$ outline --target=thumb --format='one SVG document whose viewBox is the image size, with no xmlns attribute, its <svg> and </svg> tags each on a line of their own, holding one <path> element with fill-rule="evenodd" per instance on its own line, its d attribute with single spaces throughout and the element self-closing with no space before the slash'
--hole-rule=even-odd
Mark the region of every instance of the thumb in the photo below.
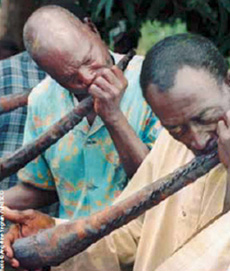
<svg viewBox="0 0 230 271">
<path fill-rule="evenodd" d="M 8 220 L 13 223 L 23 223 L 28 217 L 28 215 L 23 212 L 25 211 L 12 210 L 9 208 L 5 206 L 4 205 L 3 210 L 4 218 Z"/>
</svg>

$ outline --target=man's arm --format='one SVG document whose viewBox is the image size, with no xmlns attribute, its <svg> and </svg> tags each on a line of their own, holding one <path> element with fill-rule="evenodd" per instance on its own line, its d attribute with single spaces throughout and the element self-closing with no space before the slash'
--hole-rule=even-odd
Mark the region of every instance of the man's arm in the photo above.
<svg viewBox="0 0 230 271">
<path fill-rule="evenodd" d="M 17 185 L 6 191 L 5 190 L 4 197 L 4 205 L 12 209 L 23 210 L 31 208 L 34 209 L 49 205 L 57 201 L 58 201 L 58 199 L 56 191 L 51 191 L 39 189 L 31 185 L 22 183 Z"/>
<path fill-rule="evenodd" d="M 14 243 L 16 239 L 26 237 L 38 233 L 39 230 L 43 229 L 47 229 L 55 226 L 55 220 L 51 217 L 38 211 L 32 210 L 33 209 L 22 211 L 14 210 L 4 207 L 3 210 L 4 218 L 14 223 L 4 237 L 4 252 L 7 258 L 6 259 L 11 265 L 12 267 L 17 268 L 19 267 L 19 263 L 14 257 L 14 253 L 12 248 L 12 244 Z"/>
<path fill-rule="evenodd" d="M 218 144 L 218 149 L 220 160 L 224 165 L 227 169 L 227 181 L 225 198 L 224 205 L 224 209 L 223 211 L 224 213 L 230 210 L 230 111 L 228 111 L 225 116 L 225 120 L 220 120 L 218 124 L 217 131 L 218 137 L 219 135 Z"/>
<path fill-rule="evenodd" d="M 95 244 L 91 246 L 87 250 L 63 263 L 57 270 L 67 270 L 102 271 L 120 271 L 121 266 L 127 266 L 132 265 L 135 259 L 139 241 L 142 232 L 143 216 L 129 223 L 129 224 L 115 231 Z M 153 155 L 150 154 L 146 159 L 120 196 L 116 199 L 115 203 L 121 201 L 134 194 L 138 190 L 142 188 L 146 185 L 152 182 L 153 172 Z M 8 215 L 5 217 L 12 221 L 20 224 L 20 227 L 29 227 L 30 229 L 26 235 L 28 236 L 39 230 L 40 225 L 32 222 L 31 217 L 27 215 L 26 211 L 15 211 L 11 212 L 7 209 Z M 16 239 L 21 238 L 19 229 L 12 226 L 9 232 L 5 237 L 4 241 L 5 243 L 6 251 L 14 267 L 18 267 L 19 265 L 18 261 L 14 257 L 12 247 L 12 245 Z M 49 222 L 50 220 L 43 219 L 44 214 L 34 211 L 33 210 L 34 222 L 38 216 L 40 220 Z M 66 220 L 56 219 L 56 225 L 67 221 Z M 50 224 L 44 223 L 43 226 L 48 228 Z M 36 227 L 32 226 L 37 224 Z"/>
<path fill-rule="evenodd" d="M 145 145 L 137 135 L 129 124 L 124 114 L 120 111 L 117 115 L 117 119 L 111 123 L 107 123 L 106 126 L 117 150 L 121 161 L 128 177 L 131 178 L 134 174 L 145 158 L 149 152 L 149 148 Z"/>
<path fill-rule="evenodd" d="M 97 77 L 89 89 L 90 94 L 94 97 L 94 109 L 97 114 L 101 117 L 105 124 L 108 130 L 118 152 L 121 161 L 128 177 L 131 178 L 146 156 L 149 152 L 148 148 L 138 137 L 128 122 L 126 118 L 122 112 L 120 108 L 120 102 L 125 90 L 127 86 L 127 81 L 123 74 L 124 73 L 115 66 L 110 69 L 104 69 L 101 73 L 101 75 Z"/>
<path fill-rule="evenodd" d="M 132 265 L 135 259 L 137 246 L 140 236 L 142 224 L 142 219 L 139 218 L 118 230 L 114 231 L 110 236 L 104 238 L 84 252 L 66 261 L 60 266 L 61 270 L 68 270 L 101 271 L 105 270 L 116 271 L 120 270 L 120 264 L 126 266 Z M 35 210 L 28 210 L 24 211 L 12 210 L 4 206 L 4 213 L 5 219 L 17 224 L 11 226 L 8 233 L 4 237 L 5 254 L 8 258 L 8 262 L 15 268 L 19 268 L 20 264 L 14 257 L 12 246 L 16 239 L 26 237 L 37 233 L 42 229 L 47 229 L 55 226 L 55 220 L 51 217 Z M 59 224 L 67 221 L 58 219 Z M 57 219 L 56 224 L 57 226 Z"/>
<path fill-rule="evenodd" d="M 45 206 L 57 201 L 57 196 L 55 188 L 55 183 L 53 179 L 52 174 L 47 163 L 44 155 L 39 155 L 38 157 L 29 163 L 23 168 L 18 172 L 18 177 L 21 182 L 20 184 L 10 189 L 5 192 L 5 205 L 10 208 L 22 210 L 30 208 L 37 208 Z M 31 93 L 28 100 L 28 106 L 27 115 L 24 132 L 24 137 L 23 144 L 32 143 L 38 136 L 41 131 L 37 132 L 37 127 L 35 119 L 38 119 L 39 113 L 39 105 L 37 105 L 37 98 L 36 93 L 40 91 L 45 88 L 48 83 L 49 78 L 47 78 L 34 88 Z M 38 127 L 42 126 L 40 122 Z"/>
<path fill-rule="evenodd" d="M 111 233 L 106 237 L 105 237 L 78 255 L 73 257 L 62 264 L 56 269 L 51 269 L 54 271 L 58 271 L 62 270 L 69 271 L 75 270 L 84 271 L 110 271 L 133 270 L 132 266 L 134 265 L 140 239 L 142 234 L 145 215 L 143 215 Z M 135 175 L 121 194 L 115 201 L 114 204 L 124 200 L 128 197 L 134 194 L 134 193 L 153 181 L 153 176 L 154 169 L 153 165 L 154 157 L 156 160 L 154 149 L 151 152 L 138 169 Z M 59 220 L 58 224 L 62 222 Z"/>
</svg>

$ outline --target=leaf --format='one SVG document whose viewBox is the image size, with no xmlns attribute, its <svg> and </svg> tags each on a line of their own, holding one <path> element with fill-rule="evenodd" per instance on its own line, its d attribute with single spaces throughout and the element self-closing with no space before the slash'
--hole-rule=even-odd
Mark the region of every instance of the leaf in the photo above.
<svg viewBox="0 0 230 271">
<path fill-rule="evenodd" d="M 230 13 L 230 0 L 219 0 L 220 2 L 226 10 Z"/>
<path fill-rule="evenodd" d="M 122 3 L 125 15 L 127 16 L 129 22 L 133 25 L 135 24 L 136 16 L 135 11 L 134 2 L 133 2 L 129 0 L 125 0 L 127 1 L 123 1 Z"/>
<path fill-rule="evenodd" d="M 217 10 L 212 9 L 210 5 L 209 5 L 207 1 L 206 3 L 204 2 L 197 1 L 195 6 L 193 6 L 193 9 L 197 11 L 203 18 L 204 19 L 206 20 L 207 19 L 211 21 L 212 23 L 216 24 L 218 23 L 217 16 Z"/>
<path fill-rule="evenodd" d="M 160 12 L 166 5 L 167 1 L 158 0 L 154 0 L 156 1 L 153 1 L 151 6 L 150 7 L 148 11 L 147 18 L 149 18 L 153 20 L 154 19 L 158 16 Z"/>
<path fill-rule="evenodd" d="M 96 17 L 97 18 L 100 13 L 105 5 L 106 5 L 107 0 L 101 0 L 98 5 L 97 8 L 95 15 Z"/>
<path fill-rule="evenodd" d="M 224 42 L 223 40 L 219 48 L 222 54 L 226 54 L 230 49 L 230 35 L 229 35 L 225 37 Z"/>
<path fill-rule="evenodd" d="M 105 16 L 107 20 L 109 18 L 111 14 L 111 10 L 113 5 L 113 0 L 109 0 L 106 5 L 105 10 Z"/>
<path fill-rule="evenodd" d="M 111 15 L 111 11 L 113 4 L 113 0 L 101 0 L 97 1 L 93 0 L 89 0 L 91 4 L 92 18 L 94 20 L 98 19 L 99 15 L 102 11 L 104 8 L 105 10 L 105 18 L 108 19 Z"/>
</svg>

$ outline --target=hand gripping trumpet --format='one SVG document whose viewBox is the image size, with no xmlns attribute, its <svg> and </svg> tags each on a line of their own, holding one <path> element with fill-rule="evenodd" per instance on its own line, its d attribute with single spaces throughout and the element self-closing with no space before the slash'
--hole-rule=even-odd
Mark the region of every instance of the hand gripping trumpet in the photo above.
<svg viewBox="0 0 230 271">
<path fill-rule="evenodd" d="M 93 109 L 93 99 L 91 96 L 78 103 L 80 104 L 64 117 L 49 128 L 50 129 L 35 140 L 35 141 L 29 144 L 25 145 L 20 148 L 14 153 L 8 157 L 4 158 L 0 161 L 0 181 L 9 176 L 15 173 L 22 168 L 28 163 L 34 159 L 55 143 L 72 129 L 79 123 L 82 121 L 83 117 L 87 116 Z M 135 54 L 136 53 L 132 50 L 121 59 L 117 65 L 120 69 L 124 71 Z M 24 97 L 21 99 L 22 103 L 26 101 L 26 96 L 28 96 L 27 92 Z M 19 103 L 15 102 L 17 108 Z M 15 97 L 18 98 L 18 95 Z"/>
</svg>

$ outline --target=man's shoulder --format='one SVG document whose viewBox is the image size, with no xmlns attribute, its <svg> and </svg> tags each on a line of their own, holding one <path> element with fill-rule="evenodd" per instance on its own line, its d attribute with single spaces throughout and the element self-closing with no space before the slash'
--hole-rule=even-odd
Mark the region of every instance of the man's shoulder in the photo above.
<svg viewBox="0 0 230 271">
<path fill-rule="evenodd" d="M 30 95 L 29 96 L 29 106 L 36 108 L 41 112 L 42 111 L 45 115 L 44 109 L 45 108 L 49 108 L 49 110 L 45 109 L 49 111 L 56 110 L 60 105 L 64 103 L 65 105 L 66 98 L 68 101 L 69 97 L 69 92 L 61 86 L 53 79 L 49 76 L 47 75 L 45 79 L 44 79 L 35 87 L 33 89 Z"/>
<path fill-rule="evenodd" d="M 6 68 L 12 68 L 22 70 L 27 68 L 28 69 L 39 69 L 38 67 L 27 52 L 25 51 L 16 55 L 14 55 L 6 59 L 0 61 L 0 65 L 1 69 Z"/>
<path fill-rule="evenodd" d="M 31 58 L 26 51 L 21 53 L 0 61 L 0 75 L 1 79 L 0 84 L 0 90 L 2 95 L 5 95 L 13 93 L 20 92 L 32 88 L 38 84 L 45 76 L 45 72 L 41 70 Z"/>
<path fill-rule="evenodd" d="M 30 95 L 29 96 L 29 101 L 30 103 L 34 101 L 37 102 L 41 101 L 44 102 L 48 99 L 46 98 L 50 98 L 55 95 L 55 89 L 59 87 L 59 86 L 50 76 L 46 76 L 40 83 L 33 88 Z"/>
</svg>

